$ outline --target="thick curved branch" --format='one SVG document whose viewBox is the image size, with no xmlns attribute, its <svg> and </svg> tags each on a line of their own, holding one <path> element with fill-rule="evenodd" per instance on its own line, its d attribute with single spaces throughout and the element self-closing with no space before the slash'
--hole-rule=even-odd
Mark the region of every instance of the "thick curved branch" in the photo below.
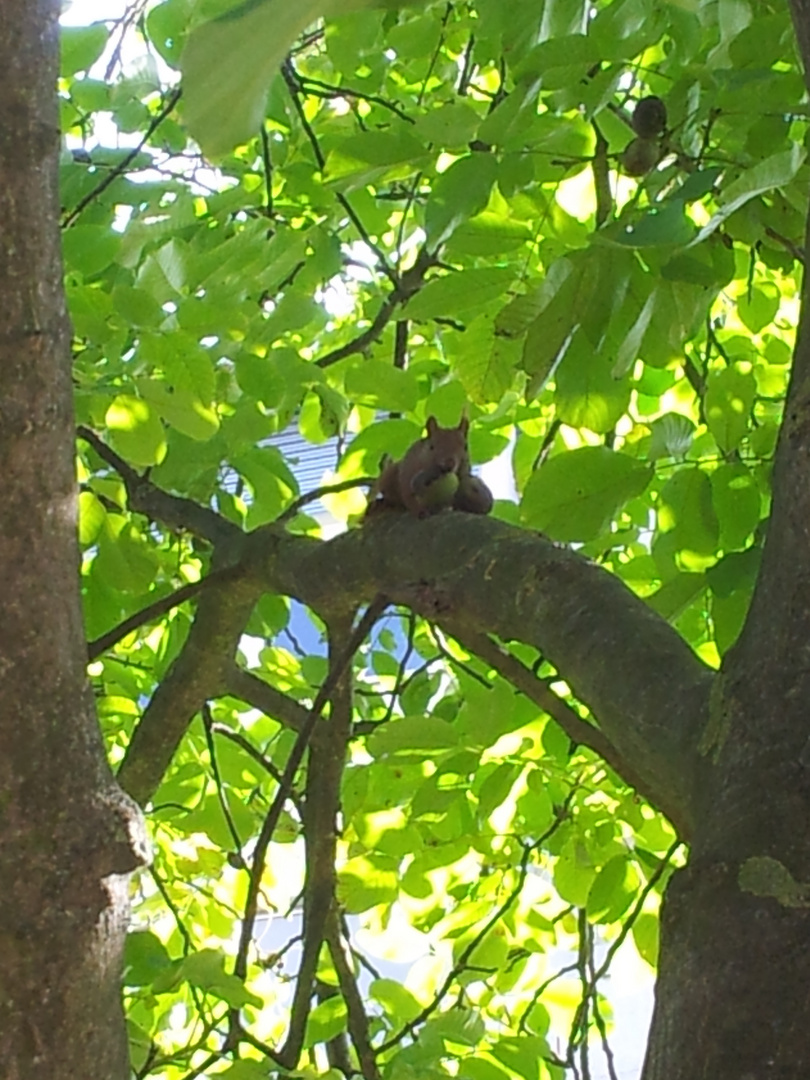
<svg viewBox="0 0 810 1080">
<path fill-rule="evenodd" d="M 134 731 L 117 776 L 119 784 L 142 806 L 153 796 L 192 718 L 202 707 L 206 700 L 226 692 L 226 674 L 230 669 L 237 646 L 255 602 L 257 588 L 255 582 L 242 579 L 220 581 L 203 591 L 189 636 L 181 652 L 154 693 Z"/>
<path fill-rule="evenodd" d="M 656 801 L 655 795 L 641 777 L 636 775 L 631 763 L 624 759 L 602 731 L 581 718 L 569 704 L 560 698 L 540 679 L 515 657 L 485 634 L 465 629 L 452 621 L 443 620 L 443 624 L 465 648 L 490 664 L 501 676 L 553 718 L 573 741 L 589 748 L 597 754 L 627 782 L 668 816 L 684 838 L 688 838 L 689 831 L 688 822 L 680 820 L 679 807 L 675 805 L 670 806 Z"/>
<path fill-rule="evenodd" d="M 273 524 L 240 539 L 239 574 L 233 583 L 204 590 L 188 644 L 154 697 L 134 735 L 121 774 L 126 789 L 142 801 L 152 795 L 190 719 L 207 698 L 227 692 L 235 648 L 253 604 L 265 590 L 297 598 L 328 620 L 352 612 L 364 601 L 384 604 L 383 594 L 448 627 L 532 644 L 550 661 L 592 713 L 618 757 L 605 759 L 630 783 L 638 787 L 688 832 L 694 819 L 696 794 L 711 767 L 695 750 L 707 722 L 714 673 L 696 657 L 675 630 L 617 578 L 581 556 L 534 533 L 483 517 L 448 512 L 420 522 L 403 514 L 382 515 L 361 528 L 324 543 L 308 537 L 289 535 Z"/>
<path fill-rule="evenodd" d="M 268 534 L 267 552 L 260 551 L 265 539 L 260 531 L 251 537 L 256 574 L 264 574 L 267 588 L 295 597 L 318 611 L 347 607 L 381 592 L 433 619 L 533 645 L 553 664 L 575 693 L 590 709 L 603 732 L 629 770 L 628 782 L 639 782 L 657 805 L 664 806 L 687 828 L 693 820 L 695 797 L 710 766 L 697 754 L 696 746 L 707 721 L 714 672 L 699 660 L 675 630 L 616 577 L 581 556 L 540 536 L 488 518 L 449 513 L 420 521 L 401 514 L 386 515 L 327 543 Z"/>
</svg>

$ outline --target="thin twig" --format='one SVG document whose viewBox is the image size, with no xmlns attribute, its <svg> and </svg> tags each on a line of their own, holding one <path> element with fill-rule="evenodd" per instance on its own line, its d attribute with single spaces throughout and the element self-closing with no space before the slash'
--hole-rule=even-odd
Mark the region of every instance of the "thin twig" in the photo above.
<svg viewBox="0 0 810 1080">
<path fill-rule="evenodd" d="M 79 201 L 75 208 L 62 220 L 62 229 L 69 228 L 77 219 L 86 207 L 91 203 L 111 185 L 115 179 L 122 175 L 137 156 L 162 122 L 172 111 L 181 97 L 182 92 L 180 87 L 176 87 L 169 96 L 166 104 L 152 119 L 139 143 L 129 152 L 119 164 L 112 168 L 100 183 Z"/>
<path fill-rule="evenodd" d="M 383 719 L 378 723 L 385 723 L 391 720 L 396 701 L 401 692 L 407 664 L 413 651 L 416 625 L 416 618 L 413 612 L 408 612 L 408 635 L 405 649 L 399 665 L 394 687 Z"/>
<path fill-rule="evenodd" d="M 276 519 L 276 523 L 281 524 L 293 518 L 304 505 L 317 500 L 326 495 L 337 493 L 357 487 L 373 485 L 376 481 L 377 477 L 361 477 L 340 482 L 335 484 L 325 485 L 303 494 L 293 501 Z"/>
<path fill-rule="evenodd" d="M 184 955 L 189 955 L 193 950 L 193 944 L 191 936 L 184 924 L 180 916 L 178 908 L 174 903 L 162 879 L 153 864 L 150 868 L 150 874 L 164 902 L 174 917 L 175 923 L 182 938 L 184 943 Z"/>
<path fill-rule="evenodd" d="M 242 850 L 243 842 L 239 834 L 226 798 L 221 775 L 219 768 L 212 728 L 213 720 L 210 705 L 207 701 L 203 706 L 201 713 L 212 772 L 217 792 L 219 803 L 234 845 L 234 854 L 238 856 L 239 860 L 243 861 Z"/>
<path fill-rule="evenodd" d="M 599 980 L 607 973 L 613 958 L 630 932 L 635 921 L 642 910 L 647 897 L 669 867 L 670 862 L 678 848 L 683 844 L 679 839 L 672 843 L 642 890 L 635 905 L 623 924 L 620 932 L 616 939 L 609 948 L 602 963 L 595 973 L 595 981 Z"/>
<path fill-rule="evenodd" d="M 333 99 L 337 97 L 354 98 L 377 104 L 389 110 L 408 123 L 415 124 L 416 121 L 401 108 L 381 96 L 342 86 L 338 86 L 307 76 L 303 76 L 295 72 L 301 89 L 304 93 L 329 99 Z"/>
<path fill-rule="evenodd" d="M 320 170 L 324 171 L 326 162 L 315 132 L 307 117 L 300 99 L 299 94 L 304 91 L 299 77 L 291 61 L 287 60 L 282 66 L 282 74 L 300 121 L 310 143 Z M 387 276 L 396 289 L 398 285 L 397 276 L 388 263 L 385 253 L 373 240 L 346 196 L 342 192 L 334 191 L 335 197 L 354 225 L 363 241 L 377 256 L 380 270 Z"/>
<path fill-rule="evenodd" d="M 258 910 L 259 892 L 269 845 L 278 823 L 284 805 L 292 790 L 294 779 L 315 726 L 335 686 L 342 676 L 346 667 L 373 624 L 387 605 L 387 598 L 379 596 L 367 609 L 353 632 L 346 648 L 341 654 L 319 689 L 308 716 L 298 735 L 288 758 L 276 795 L 265 819 L 255 845 L 248 889 L 234 969 L 234 973 L 243 981 L 247 973 L 247 958 Z"/>
<path fill-rule="evenodd" d="M 608 1070 L 610 1080 L 619 1080 L 615 1067 L 614 1055 L 608 1039 L 606 1024 L 599 1003 L 599 995 L 595 975 L 593 950 L 591 950 L 588 960 L 592 997 L 592 1009 L 594 1021 L 599 1033 Z"/>
<path fill-rule="evenodd" d="M 88 658 L 91 662 L 118 643 L 129 634 L 146 624 L 164 615 L 182 603 L 195 597 L 213 576 L 222 576 L 234 571 L 223 569 L 195 582 L 190 583 L 177 589 L 137 612 L 109 631 L 88 643 L 87 648 Z"/>
<path fill-rule="evenodd" d="M 379 1080 L 380 1075 L 370 1037 L 368 1019 L 363 1000 L 358 987 L 356 978 L 347 958 L 340 932 L 340 922 L 334 907 L 328 918 L 325 938 L 337 974 L 340 991 L 347 1008 L 349 1033 L 356 1052 L 364 1080 Z"/>
<path fill-rule="evenodd" d="M 458 958 L 431 1002 L 412 1020 L 403 1026 L 398 1033 L 387 1040 L 377 1048 L 378 1053 L 386 1051 L 396 1045 L 413 1032 L 432 1015 L 446 995 L 453 983 L 464 970 L 470 957 L 484 939 L 504 916 L 518 898 L 523 888 L 528 872 L 529 859 L 533 851 L 537 850 L 560 826 L 565 817 L 566 806 L 556 819 L 537 841 L 524 846 L 522 856 L 518 868 L 518 880 L 504 901 L 459 954 Z"/>
</svg>

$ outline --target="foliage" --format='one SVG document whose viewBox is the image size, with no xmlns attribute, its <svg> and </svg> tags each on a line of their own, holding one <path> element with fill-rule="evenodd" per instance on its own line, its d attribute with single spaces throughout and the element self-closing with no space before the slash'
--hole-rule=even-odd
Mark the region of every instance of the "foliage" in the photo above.
<svg viewBox="0 0 810 1080">
<path fill-rule="evenodd" d="M 274 0 L 229 7 L 165 0 L 91 26 L 65 28 L 62 57 L 64 261 L 73 326 L 85 613 L 93 660 L 90 670 L 112 762 L 119 763 L 138 717 L 182 650 L 193 616 L 194 588 L 211 570 L 209 542 L 132 509 L 127 469 L 249 531 L 276 519 L 298 499 L 300 470 L 278 437 L 292 427 L 334 462 L 328 481 L 356 483 L 324 498 L 334 516 L 357 526 L 360 481 L 417 437 L 428 414 L 452 425 L 469 402 L 473 464 L 500 461 L 517 495 L 497 502 L 495 514 L 576 546 L 642 595 L 712 665 L 733 645 L 747 610 L 769 506 L 770 470 L 789 369 L 805 216 L 807 113 L 787 9 L 775 4 L 659 4 L 649 0 L 476 0 L 373 7 L 303 3 L 278 29 L 282 67 L 259 47 L 280 8 Z M 600 979 L 628 933 L 645 961 L 656 963 L 656 911 L 675 848 L 673 829 L 591 751 L 571 742 L 555 721 L 483 661 L 405 610 L 387 612 L 354 655 L 354 734 L 342 780 L 336 887 L 356 953 L 323 952 L 298 1075 L 338 1076 L 347 1029 L 357 1050 L 355 985 L 359 985 L 381 1076 L 494 1080 L 561 1076 L 610 1030 Z M 192 724 L 151 804 L 155 867 L 139 880 L 125 976 L 134 1068 L 139 1076 L 265 1077 L 287 1030 L 299 952 L 292 915 L 305 880 L 300 784 L 278 820 L 265 864 L 256 845 L 295 739 L 288 720 L 234 696 L 215 699 Z M 239 663 L 295 704 L 311 706 L 326 675 L 322 626 L 286 597 L 266 596 L 251 614 Z M 652 170 L 633 178 L 621 170 L 635 102 L 652 93 L 665 101 L 668 119 Z M 259 877 L 263 921 L 240 943 L 250 882 Z M 564 700 L 571 694 L 542 657 L 511 647 Z M 407 968 L 400 982 L 360 957 L 379 949 Z M 291 530 L 323 536 L 323 514 L 297 511 Z M 241 1058 L 225 1038 L 235 1010 L 241 1010 Z M 190 34 L 188 85 L 177 91 L 183 47 Z M 249 139 L 239 125 L 257 111 L 262 125 Z M 187 124 L 217 161 L 213 166 L 190 140 Z M 182 586 L 189 599 L 159 603 Z M 574 950 L 569 972 L 559 950 Z"/>
</svg>

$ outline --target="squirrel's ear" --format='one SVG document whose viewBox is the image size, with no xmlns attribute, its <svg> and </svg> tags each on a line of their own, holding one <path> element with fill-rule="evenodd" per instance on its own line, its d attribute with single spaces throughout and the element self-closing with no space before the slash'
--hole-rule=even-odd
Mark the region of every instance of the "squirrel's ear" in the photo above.
<svg viewBox="0 0 810 1080">
<path fill-rule="evenodd" d="M 465 406 L 457 429 L 466 437 L 469 429 L 469 418 L 466 406 Z"/>
<path fill-rule="evenodd" d="M 434 416 L 429 415 L 426 422 L 426 427 L 429 437 L 433 437 L 435 435 L 439 428 L 438 422 Z"/>
</svg>

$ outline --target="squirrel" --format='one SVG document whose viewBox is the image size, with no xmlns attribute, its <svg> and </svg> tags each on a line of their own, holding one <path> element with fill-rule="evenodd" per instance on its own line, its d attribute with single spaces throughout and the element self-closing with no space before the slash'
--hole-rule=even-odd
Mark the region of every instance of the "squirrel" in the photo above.
<svg viewBox="0 0 810 1080">
<path fill-rule="evenodd" d="M 385 508 L 405 509 L 418 518 L 425 517 L 449 508 L 470 513 L 488 514 L 492 508 L 494 498 L 485 483 L 472 474 L 467 443 L 469 422 L 465 414 L 456 428 L 441 428 L 433 415 L 427 418 L 427 436 L 412 445 L 400 461 L 387 460 L 378 479 L 370 492 L 368 513 Z"/>
</svg>

